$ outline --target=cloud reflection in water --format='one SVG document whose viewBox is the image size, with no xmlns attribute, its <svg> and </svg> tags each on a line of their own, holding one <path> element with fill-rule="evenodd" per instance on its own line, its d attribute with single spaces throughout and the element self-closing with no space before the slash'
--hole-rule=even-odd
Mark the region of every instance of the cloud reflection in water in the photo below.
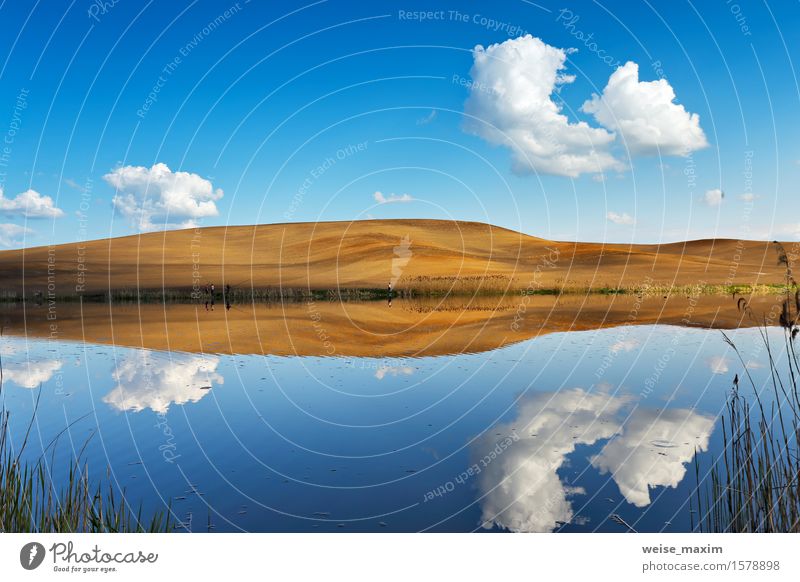
<svg viewBox="0 0 800 582">
<path fill-rule="evenodd" d="M 103 401 L 119 411 L 141 411 L 147 408 L 164 415 L 172 404 L 182 405 L 191 402 L 197 402 L 206 395 L 214 384 L 224 384 L 224 377 L 215 371 L 220 362 L 217 357 L 180 354 L 158 355 L 152 352 L 141 351 L 122 360 L 113 372 L 112 377 L 117 383 L 116 387 L 104 397 Z"/>
<path fill-rule="evenodd" d="M 612 394 L 606 391 L 588 392 L 578 387 L 557 392 L 538 393 L 521 401 L 516 421 L 495 426 L 474 442 L 472 450 L 473 458 L 481 458 L 514 429 L 520 437 L 481 471 L 478 477 L 483 528 L 495 526 L 517 532 L 547 532 L 575 518 L 570 497 L 585 493 L 582 489 L 563 482 L 557 473 L 578 445 L 589 445 L 608 440 L 599 453 L 591 458 L 591 464 L 603 473 L 610 473 L 626 500 L 640 508 L 650 504 L 649 488 L 659 486 L 676 487 L 686 474 L 685 463 L 691 461 L 695 448 L 705 451 L 715 420 L 687 409 L 657 410 L 635 407 L 633 396 Z"/>
<path fill-rule="evenodd" d="M 62 363 L 60 360 L 48 359 L 50 360 L 31 361 L 7 364 L 4 370 L 4 380 L 11 382 L 23 388 L 33 389 L 49 381 L 62 367 Z"/>
</svg>

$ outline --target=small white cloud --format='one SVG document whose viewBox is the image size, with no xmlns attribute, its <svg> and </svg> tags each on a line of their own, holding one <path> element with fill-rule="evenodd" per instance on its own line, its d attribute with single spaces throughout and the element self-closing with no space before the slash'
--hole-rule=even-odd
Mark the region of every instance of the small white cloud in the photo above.
<svg viewBox="0 0 800 582">
<path fill-rule="evenodd" d="M 639 342 L 636 340 L 619 340 L 609 347 L 609 351 L 614 354 L 617 354 L 622 351 L 629 352 L 633 350 L 639 346 Z"/>
<path fill-rule="evenodd" d="M 764 367 L 764 365 L 757 361 L 753 360 L 749 360 L 746 364 L 746 368 L 751 369 L 760 369 Z"/>
<path fill-rule="evenodd" d="M 607 219 L 612 222 L 619 225 L 631 225 L 635 224 L 635 219 L 626 213 L 619 214 L 610 210 L 606 215 Z"/>
<path fill-rule="evenodd" d="M 406 193 L 399 195 L 392 193 L 387 196 L 380 192 L 381 191 L 376 191 L 373 195 L 374 200 L 379 204 L 394 203 L 400 203 L 411 202 L 414 200 L 411 196 Z"/>
<path fill-rule="evenodd" d="M 414 368 L 406 366 L 381 366 L 376 371 L 374 375 L 375 379 L 381 380 L 388 375 L 396 377 L 403 375 L 409 376 L 414 374 Z"/>
<path fill-rule="evenodd" d="M 725 193 L 720 189 L 710 189 L 705 192 L 701 198 L 703 203 L 710 207 L 719 207 L 724 199 Z"/>
<path fill-rule="evenodd" d="M 62 362 L 58 360 L 44 360 L 42 361 L 28 361 L 10 364 L 5 368 L 4 379 L 10 381 L 23 388 L 33 389 L 50 380 L 55 373 L 62 368 Z"/>
<path fill-rule="evenodd" d="M 79 184 L 75 181 L 69 178 L 68 178 L 64 180 L 65 184 L 71 188 L 80 192 L 87 192 L 87 188 L 86 187 Z"/>
<path fill-rule="evenodd" d="M 22 237 L 27 234 L 34 234 L 31 229 L 14 224 L 8 223 L 0 223 L 0 246 L 9 247 L 22 244 Z"/>
<path fill-rule="evenodd" d="M 712 373 L 717 374 L 725 374 L 729 372 L 729 365 L 730 361 L 728 359 L 721 356 L 716 356 L 709 359 L 708 362 L 709 367 Z"/>
<path fill-rule="evenodd" d="M 223 197 L 222 189 L 215 189 L 210 181 L 196 174 L 187 172 L 173 172 L 166 164 L 158 163 L 149 168 L 138 166 L 126 166 L 118 168 L 103 177 L 106 182 L 118 190 L 112 202 L 122 215 L 130 220 L 134 228 L 144 231 L 166 228 L 190 228 L 196 226 L 198 219 L 219 215 L 215 202 Z"/>
<path fill-rule="evenodd" d="M 431 112 L 426 116 L 418 119 L 416 123 L 418 125 L 426 125 L 430 123 L 435 120 L 438 115 L 438 110 L 431 110 Z"/>
<path fill-rule="evenodd" d="M 784 224 L 776 225 L 770 229 L 766 229 L 763 238 L 767 238 L 772 239 L 786 237 L 797 239 L 800 239 L 800 223 L 786 223 Z"/>
<path fill-rule="evenodd" d="M 675 103 L 676 94 L 666 78 L 648 82 L 639 81 L 639 66 L 630 61 L 613 72 L 601 96 L 595 95 L 581 106 L 584 112 L 593 114 L 596 120 L 605 127 L 618 133 L 623 144 L 632 155 L 668 155 L 685 156 L 693 151 L 708 147 L 706 137 L 700 126 L 698 115 L 687 112 L 683 106 Z"/>
<path fill-rule="evenodd" d="M 32 189 L 22 192 L 12 199 L 5 198 L 3 189 L 0 187 L 0 213 L 9 216 L 22 216 L 30 219 L 47 218 L 57 218 L 64 215 L 63 211 L 55 206 L 51 197 L 43 195 Z"/>
<path fill-rule="evenodd" d="M 761 197 L 751 192 L 748 193 L 745 193 L 738 196 L 739 200 L 746 202 L 752 202 L 756 199 Z"/>
</svg>

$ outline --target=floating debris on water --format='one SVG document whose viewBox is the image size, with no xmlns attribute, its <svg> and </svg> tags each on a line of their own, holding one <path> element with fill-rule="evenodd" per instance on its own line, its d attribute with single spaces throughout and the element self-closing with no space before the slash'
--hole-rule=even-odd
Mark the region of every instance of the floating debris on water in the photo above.
<svg viewBox="0 0 800 582">
<path fill-rule="evenodd" d="M 673 448 L 677 446 L 673 442 L 665 440 L 653 440 L 652 442 L 651 440 L 651 445 L 661 448 Z"/>
</svg>

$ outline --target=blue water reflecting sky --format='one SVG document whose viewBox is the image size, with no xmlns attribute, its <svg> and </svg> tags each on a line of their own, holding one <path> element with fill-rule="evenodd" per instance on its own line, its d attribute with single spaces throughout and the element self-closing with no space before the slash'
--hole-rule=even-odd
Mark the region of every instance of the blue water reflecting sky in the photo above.
<svg viewBox="0 0 800 582">
<path fill-rule="evenodd" d="M 135 506 L 141 501 L 147 511 L 170 503 L 177 519 L 193 530 L 304 531 L 468 531 L 488 529 L 499 531 L 621 531 L 608 515 L 616 512 L 641 531 L 689 529 L 688 498 L 695 485 L 693 460 L 696 449 L 706 464 L 722 445 L 717 419 L 734 376 L 744 368 L 718 331 L 653 325 L 552 334 L 485 353 L 406 359 L 238 356 L 167 353 L 110 346 L 2 337 L 3 401 L 11 414 L 13 442 L 20 444 L 41 386 L 41 400 L 25 456 L 35 460 L 66 427 L 44 459 L 57 478 L 65 471 L 68 456 L 81 454 L 96 477 L 110 476 Z M 756 329 L 732 332 L 757 383 L 766 381 L 765 355 Z"/>
</svg>

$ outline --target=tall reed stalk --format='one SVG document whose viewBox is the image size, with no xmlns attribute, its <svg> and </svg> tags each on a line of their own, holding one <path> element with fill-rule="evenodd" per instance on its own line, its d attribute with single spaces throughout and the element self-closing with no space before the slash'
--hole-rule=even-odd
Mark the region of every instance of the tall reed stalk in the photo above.
<svg viewBox="0 0 800 582">
<path fill-rule="evenodd" d="M 783 333 L 786 361 L 778 363 L 767 331 L 768 321 L 763 320 L 758 328 L 769 362 L 769 395 L 760 393 L 739 350 L 725 333 L 724 338 L 739 358 L 748 384 L 754 393 L 749 398 L 743 394 L 738 374 L 734 378 L 732 391 L 722 416 L 723 454 L 714 461 L 706 479 L 701 479 L 700 460 L 695 456 L 697 483 L 693 504 L 697 512 L 697 523 L 691 523 L 694 530 L 709 532 L 800 532 L 800 399 L 798 395 L 798 380 L 800 376 L 800 365 L 794 342 L 800 330 L 800 291 L 793 277 L 788 257 L 780 243 L 778 247 L 778 263 L 786 266 L 786 289 L 779 320 Z M 745 297 L 738 297 L 737 307 L 751 318 L 755 317 Z"/>
</svg>

